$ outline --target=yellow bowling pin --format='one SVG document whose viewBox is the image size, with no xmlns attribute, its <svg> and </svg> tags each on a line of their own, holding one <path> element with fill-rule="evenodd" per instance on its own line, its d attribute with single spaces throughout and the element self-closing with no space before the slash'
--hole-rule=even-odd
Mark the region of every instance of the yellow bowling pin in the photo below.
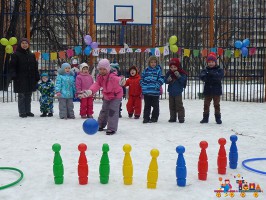
<svg viewBox="0 0 266 200">
<path fill-rule="evenodd" d="M 150 154 L 152 157 L 152 159 L 150 163 L 149 168 L 147 175 L 147 188 L 152 189 L 156 189 L 157 182 L 158 178 L 158 167 L 157 158 L 159 155 L 159 150 L 155 149 L 152 149 L 150 153 Z"/>
<path fill-rule="evenodd" d="M 127 144 L 126 143 L 123 147 L 123 152 L 124 150 L 125 154 L 123 162 L 123 168 L 124 184 L 127 185 L 132 185 L 133 179 L 133 168 L 132 161 L 130 153 L 132 148 L 131 149 L 131 145 Z"/>
</svg>

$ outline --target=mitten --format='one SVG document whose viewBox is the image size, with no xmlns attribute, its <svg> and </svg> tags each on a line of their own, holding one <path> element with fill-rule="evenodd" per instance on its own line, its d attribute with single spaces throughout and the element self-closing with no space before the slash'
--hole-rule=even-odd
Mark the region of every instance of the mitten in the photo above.
<svg viewBox="0 0 266 200">
<path fill-rule="evenodd" d="M 81 93 L 79 93 L 78 96 L 78 98 L 82 99 L 83 97 L 84 99 L 84 95 Z"/>
<path fill-rule="evenodd" d="M 60 97 L 62 94 L 59 92 L 57 92 L 56 95 L 58 97 Z"/>
<path fill-rule="evenodd" d="M 121 86 L 124 86 L 126 82 L 125 78 L 123 77 L 122 77 L 119 82 L 120 87 Z"/>
<path fill-rule="evenodd" d="M 177 71 L 174 72 L 174 73 L 177 78 L 181 77 L 180 76 L 180 73 Z"/>
<path fill-rule="evenodd" d="M 168 82 L 171 82 L 172 80 L 172 79 L 170 75 L 167 79 Z"/>
<path fill-rule="evenodd" d="M 92 95 L 92 91 L 90 90 L 85 90 L 83 94 L 84 97 L 88 97 Z"/>
</svg>

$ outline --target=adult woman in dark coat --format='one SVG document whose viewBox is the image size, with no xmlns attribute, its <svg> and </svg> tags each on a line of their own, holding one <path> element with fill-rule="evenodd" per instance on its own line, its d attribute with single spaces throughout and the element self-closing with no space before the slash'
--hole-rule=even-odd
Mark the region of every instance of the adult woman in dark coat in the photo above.
<svg viewBox="0 0 266 200">
<path fill-rule="evenodd" d="M 31 100 L 32 92 L 36 91 L 36 85 L 40 78 L 38 70 L 38 62 L 37 62 L 34 54 L 30 52 L 29 47 L 29 40 L 26 38 L 22 38 L 19 42 L 15 53 L 11 55 L 10 67 L 10 71 L 13 81 L 14 79 L 14 92 L 18 94 L 18 109 L 20 117 L 24 118 L 28 116 L 33 118 L 34 114 L 31 111 Z"/>
</svg>

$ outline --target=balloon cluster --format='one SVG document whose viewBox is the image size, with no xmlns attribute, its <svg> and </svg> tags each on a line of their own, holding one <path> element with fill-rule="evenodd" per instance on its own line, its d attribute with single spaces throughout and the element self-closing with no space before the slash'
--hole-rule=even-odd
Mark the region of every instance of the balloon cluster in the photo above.
<svg viewBox="0 0 266 200">
<path fill-rule="evenodd" d="M 169 38 L 170 50 L 174 53 L 176 53 L 178 50 L 178 46 L 176 45 L 177 41 L 178 41 L 177 36 L 174 35 Z"/>
<path fill-rule="evenodd" d="M 90 54 L 92 50 L 92 49 L 96 49 L 98 48 L 98 44 L 97 42 L 93 42 L 92 39 L 93 38 L 89 35 L 85 35 L 84 37 L 84 41 L 86 45 L 88 45 L 84 50 L 84 54 L 86 55 L 90 55 Z"/>
<path fill-rule="evenodd" d="M 17 44 L 17 39 L 16 37 L 12 37 L 8 40 L 5 38 L 1 38 L 0 42 L 4 47 L 5 45 L 5 51 L 8 55 L 9 54 L 13 53 L 13 48 L 12 46 L 16 44 Z"/>
<path fill-rule="evenodd" d="M 241 49 L 241 52 L 244 57 L 248 56 L 248 51 L 247 47 L 250 45 L 250 41 L 249 39 L 245 39 L 241 42 L 242 41 L 238 40 L 235 42 L 235 46 L 237 49 Z"/>
</svg>

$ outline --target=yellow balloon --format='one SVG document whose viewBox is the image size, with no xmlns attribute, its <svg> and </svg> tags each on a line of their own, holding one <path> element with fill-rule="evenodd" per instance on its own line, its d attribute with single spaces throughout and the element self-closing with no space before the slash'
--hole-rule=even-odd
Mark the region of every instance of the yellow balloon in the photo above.
<svg viewBox="0 0 266 200">
<path fill-rule="evenodd" d="M 178 52 L 178 48 L 177 45 L 171 45 L 170 48 L 170 50 L 174 53 Z"/>
<path fill-rule="evenodd" d="M 177 36 L 173 35 L 174 36 L 171 36 L 169 40 L 169 44 L 172 45 L 176 44 L 176 43 L 178 39 L 177 40 Z"/>
<path fill-rule="evenodd" d="M 10 43 L 9 42 L 6 38 L 2 38 L 0 41 L 0 43 L 4 46 L 6 46 Z"/>
<path fill-rule="evenodd" d="M 17 43 L 17 38 L 15 37 L 11 37 L 9 40 L 9 44 L 12 45 L 18 44 Z"/>
<path fill-rule="evenodd" d="M 7 45 L 5 48 L 5 52 L 9 54 L 13 53 L 13 47 L 11 45 Z"/>
</svg>

